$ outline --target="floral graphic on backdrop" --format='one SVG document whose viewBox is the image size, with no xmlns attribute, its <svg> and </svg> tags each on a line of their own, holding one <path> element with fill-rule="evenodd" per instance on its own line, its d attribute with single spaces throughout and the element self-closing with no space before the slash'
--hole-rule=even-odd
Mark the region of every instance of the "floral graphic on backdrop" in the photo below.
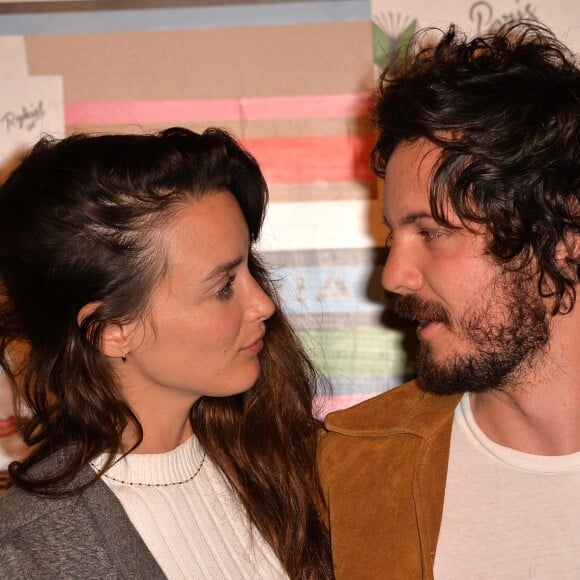
<svg viewBox="0 0 580 580">
<path fill-rule="evenodd" d="M 372 30 L 373 54 L 373 59 L 375 66 L 380 70 L 387 68 L 394 73 L 406 48 L 417 29 L 417 19 L 412 19 L 399 13 L 380 11 L 373 15 Z"/>
</svg>

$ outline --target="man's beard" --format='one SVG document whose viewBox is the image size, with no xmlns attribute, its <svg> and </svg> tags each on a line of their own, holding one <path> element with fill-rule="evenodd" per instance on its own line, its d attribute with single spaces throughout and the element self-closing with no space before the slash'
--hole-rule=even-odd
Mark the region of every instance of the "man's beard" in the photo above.
<svg viewBox="0 0 580 580">
<path fill-rule="evenodd" d="M 474 305 L 467 309 L 457 324 L 457 328 L 452 329 L 450 316 L 444 307 L 437 303 L 423 301 L 412 295 L 399 296 L 395 303 L 395 312 L 400 316 L 423 322 L 440 322 L 461 338 L 459 349 L 464 345 L 471 346 L 469 351 L 450 353 L 449 359 L 441 362 L 436 361 L 429 343 L 422 341 L 416 363 L 419 384 L 423 390 L 438 394 L 447 394 L 468 392 L 481 392 L 492 389 L 503 390 L 518 380 L 548 343 L 550 338 L 549 316 L 546 306 L 529 281 L 525 283 L 515 279 L 517 274 L 505 274 L 503 284 L 492 285 L 489 290 L 493 289 L 479 305 Z"/>
</svg>

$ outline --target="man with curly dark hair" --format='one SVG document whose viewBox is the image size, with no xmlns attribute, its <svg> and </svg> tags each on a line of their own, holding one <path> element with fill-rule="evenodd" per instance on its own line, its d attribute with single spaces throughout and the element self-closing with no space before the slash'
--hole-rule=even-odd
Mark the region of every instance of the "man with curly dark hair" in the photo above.
<svg viewBox="0 0 580 580">
<path fill-rule="evenodd" d="M 579 578 L 580 562 L 580 310 L 576 304 L 580 275 L 580 71 L 575 57 L 548 29 L 534 21 L 510 22 L 494 32 L 470 40 L 453 25 L 433 42 L 429 30 L 419 35 L 398 72 L 385 71 L 380 79 L 373 115 L 378 135 L 372 156 L 373 170 L 384 179 L 384 217 L 389 230 L 389 252 L 382 279 L 384 288 L 394 295 L 395 312 L 418 323 L 417 380 L 352 408 L 328 416 L 320 453 L 320 468 L 328 509 L 337 579 L 414 578 Z"/>
</svg>

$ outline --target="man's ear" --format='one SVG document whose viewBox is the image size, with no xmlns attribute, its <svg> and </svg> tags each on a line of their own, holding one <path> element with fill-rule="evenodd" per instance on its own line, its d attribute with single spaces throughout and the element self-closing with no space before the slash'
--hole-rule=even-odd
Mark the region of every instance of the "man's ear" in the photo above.
<svg viewBox="0 0 580 580">
<path fill-rule="evenodd" d="M 109 323 L 104 326 L 97 348 L 106 356 L 113 358 L 122 358 L 126 356 L 130 349 L 127 328 L 121 324 L 113 323 Z M 100 302 L 92 302 L 83 306 L 79 311 L 77 315 L 77 323 L 80 327 L 86 318 L 93 314 L 97 308 L 103 304 Z M 91 331 L 90 326 L 87 331 L 90 336 Z"/>
<path fill-rule="evenodd" d="M 555 256 L 556 261 L 562 270 L 563 271 L 571 270 L 574 277 L 576 276 L 576 267 L 572 265 L 579 260 L 580 254 L 580 235 L 572 232 L 567 232 L 564 236 L 558 243 L 556 247 Z"/>
</svg>

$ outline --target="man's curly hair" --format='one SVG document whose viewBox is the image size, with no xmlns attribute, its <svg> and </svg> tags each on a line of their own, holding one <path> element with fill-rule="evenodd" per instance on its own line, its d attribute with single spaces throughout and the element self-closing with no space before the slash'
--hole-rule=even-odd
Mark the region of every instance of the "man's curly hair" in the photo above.
<svg viewBox="0 0 580 580">
<path fill-rule="evenodd" d="M 482 224 L 490 235 L 489 252 L 514 271 L 535 263 L 539 274 L 538 290 L 541 296 L 554 298 L 553 314 L 569 312 L 574 307 L 577 283 L 580 277 L 580 257 L 577 247 L 580 234 L 580 72 L 576 59 L 551 31 L 537 22 L 519 21 L 505 24 L 496 31 L 470 40 L 452 24 L 433 44 L 428 30 L 416 35 L 398 71 L 385 70 L 380 78 L 373 108 L 373 119 L 378 135 L 370 164 L 377 175 L 383 178 L 391 153 L 400 144 L 427 139 L 442 150 L 434 172 L 430 192 L 431 209 L 435 219 L 447 225 L 446 211 L 450 206 L 464 225 Z M 556 249 L 566 248 L 564 264 L 557 256 Z"/>
</svg>

